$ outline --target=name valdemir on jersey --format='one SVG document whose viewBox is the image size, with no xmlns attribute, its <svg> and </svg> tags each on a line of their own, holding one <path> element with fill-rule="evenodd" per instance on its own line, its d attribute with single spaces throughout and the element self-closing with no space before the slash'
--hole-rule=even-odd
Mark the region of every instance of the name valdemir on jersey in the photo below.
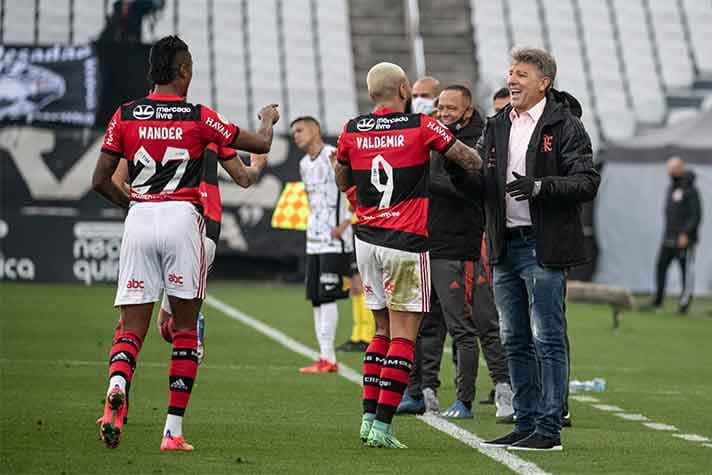
<svg viewBox="0 0 712 475">
<path fill-rule="evenodd" d="M 183 129 L 179 127 L 145 126 L 140 126 L 138 129 L 139 138 L 147 140 L 182 140 L 183 136 Z"/>
<path fill-rule="evenodd" d="M 361 149 L 399 148 L 405 146 L 405 139 L 404 135 L 400 134 L 399 135 L 377 136 L 356 137 L 357 147 Z"/>
</svg>

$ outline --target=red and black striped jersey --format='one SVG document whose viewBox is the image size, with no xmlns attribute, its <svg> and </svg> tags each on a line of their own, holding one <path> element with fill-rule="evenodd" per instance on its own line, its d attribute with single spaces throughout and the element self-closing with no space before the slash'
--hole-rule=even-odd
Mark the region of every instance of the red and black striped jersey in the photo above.
<svg viewBox="0 0 712 475">
<path fill-rule="evenodd" d="M 129 179 L 132 201 L 156 202 L 167 201 L 188 201 L 201 206 L 199 188 L 203 170 L 204 151 L 210 142 L 222 147 L 233 145 L 239 133 L 239 128 L 206 106 L 188 103 L 178 96 L 152 94 L 144 98 L 119 106 L 106 129 L 102 152 L 123 157 L 128 161 Z"/>
<path fill-rule="evenodd" d="M 237 155 L 237 151 L 231 148 L 219 147 L 212 142 L 204 151 L 203 161 L 202 174 L 199 186 L 200 200 L 206 224 L 206 236 L 217 244 L 219 239 L 222 214 L 222 206 L 219 186 L 217 165 L 219 161 L 234 159 Z"/>
<path fill-rule="evenodd" d="M 383 246 L 413 252 L 421 252 L 428 249 L 427 233 L 429 161 L 429 150 L 445 153 L 456 140 L 447 128 L 437 121 L 423 114 L 409 114 L 387 109 L 379 109 L 369 114 L 356 117 L 346 123 L 338 141 L 338 161 L 350 166 L 357 191 L 357 204 L 356 211 L 358 219 L 357 235 L 361 240 Z"/>
</svg>

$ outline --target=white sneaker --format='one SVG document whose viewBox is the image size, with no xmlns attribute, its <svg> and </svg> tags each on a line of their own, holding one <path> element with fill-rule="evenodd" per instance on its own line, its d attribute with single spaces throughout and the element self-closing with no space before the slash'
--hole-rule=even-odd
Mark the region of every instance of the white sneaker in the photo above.
<svg viewBox="0 0 712 475">
<path fill-rule="evenodd" d="M 495 395 L 496 417 L 499 418 L 505 418 L 513 415 L 514 411 L 512 403 L 513 394 L 509 383 L 497 383 L 495 389 Z"/>
<path fill-rule="evenodd" d="M 435 413 L 439 412 L 439 401 L 435 392 L 432 388 L 426 388 L 422 390 L 425 407 L 425 413 Z"/>
</svg>

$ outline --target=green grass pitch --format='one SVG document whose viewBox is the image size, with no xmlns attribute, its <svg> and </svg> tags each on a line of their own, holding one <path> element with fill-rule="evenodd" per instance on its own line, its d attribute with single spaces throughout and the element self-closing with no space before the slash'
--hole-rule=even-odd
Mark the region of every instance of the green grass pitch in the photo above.
<svg viewBox="0 0 712 475">
<path fill-rule="evenodd" d="M 194 453 L 163 453 L 158 450 L 166 411 L 169 347 L 152 327 L 139 359 L 137 374 L 132 385 L 130 418 L 120 448 L 107 451 L 99 440 L 95 419 L 101 414 L 109 346 L 117 314 L 113 307 L 113 286 L 27 285 L 0 283 L 0 472 L 11 474 L 154 474 L 293 473 L 316 474 L 396 473 L 485 474 L 511 473 L 506 467 L 412 417 L 397 417 L 395 425 L 399 439 L 411 447 L 407 451 L 364 449 L 357 438 L 360 419 L 360 387 L 336 375 L 300 375 L 296 369 L 311 362 L 212 308 L 204 307 L 207 322 L 206 359 L 199 373 L 184 426 L 188 441 L 197 446 Z M 568 310 L 574 379 L 606 378 L 608 386 L 604 393 L 594 395 L 599 401 L 677 428 L 678 432 L 652 430 L 635 421 L 628 421 L 583 402 L 570 401 L 574 427 L 563 431 L 564 452 L 517 455 L 551 473 L 667 473 L 671 474 L 712 473 L 712 447 L 676 437 L 672 434 L 696 434 L 712 440 L 712 319 L 704 315 L 711 304 L 697 301 L 696 313 L 683 318 L 668 314 L 624 314 L 619 334 L 612 334 L 608 308 L 571 304 Z M 211 295 L 315 349 L 311 311 L 300 286 L 219 281 L 208 286 Z M 482 438 L 502 435 L 509 427 L 494 424 L 494 407 L 475 404 L 475 419 L 457 424 Z M 450 405 L 454 394 L 452 365 L 446 356 L 442 366 L 441 406 Z M 351 322 L 350 303 L 341 303 L 337 344 L 349 338 Z M 483 399 L 492 386 L 485 367 L 481 364 L 476 400 Z M 360 372 L 360 355 L 340 355 L 342 363 Z"/>
</svg>

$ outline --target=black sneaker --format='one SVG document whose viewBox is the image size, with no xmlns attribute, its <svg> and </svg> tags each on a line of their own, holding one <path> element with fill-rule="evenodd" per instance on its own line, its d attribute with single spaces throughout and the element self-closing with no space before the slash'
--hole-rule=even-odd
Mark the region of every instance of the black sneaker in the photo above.
<svg viewBox="0 0 712 475">
<path fill-rule="evenodd" d="M 513 444 L 508 447 L 509 450 L 536 451 L 561 451 L 563 450 L 560 437 L 547 437 L 535 432 L 529 436 Z"/>
<path fill-rule="evenodd" d="M 495 403 L 495 391 L 496 390 L 492 389 L 489 394 L 488 398 L 484 400 L 479 401 L 480 404 L 487 405 L 494 405 Z"/>
<path fill-rule="evenodd" d="M 526 432 L 522 432 L 512 431 L 512 432 L 502 437 L 493 440 L 487 441 L 483 441 L 481 445 L 491 447 L 506 447 L 518 442 L 529 437 L 533 433 Z"/>
<path fill-rule="evenodd" d="M 564 428 L 568 428 L 572 427 L 572 421 L 571 417 L 570 412 L 567 412 L 562 418 L 561 423 L 561 427 Z"/>
<path fill-rule="evenodd" d="M 689 309 L 689 304 L 687 305 L 681 305 L 679 306 L 677 311 L 677 315 L 685 315 L 688 313 Z"/>
<path fill-rule="evenodd" d="M 336 351 L 341 352 L 357 352 L 362 351 L 360 342 L 356 342 L 350 340 L 335 348 Z"/>
</svg>

